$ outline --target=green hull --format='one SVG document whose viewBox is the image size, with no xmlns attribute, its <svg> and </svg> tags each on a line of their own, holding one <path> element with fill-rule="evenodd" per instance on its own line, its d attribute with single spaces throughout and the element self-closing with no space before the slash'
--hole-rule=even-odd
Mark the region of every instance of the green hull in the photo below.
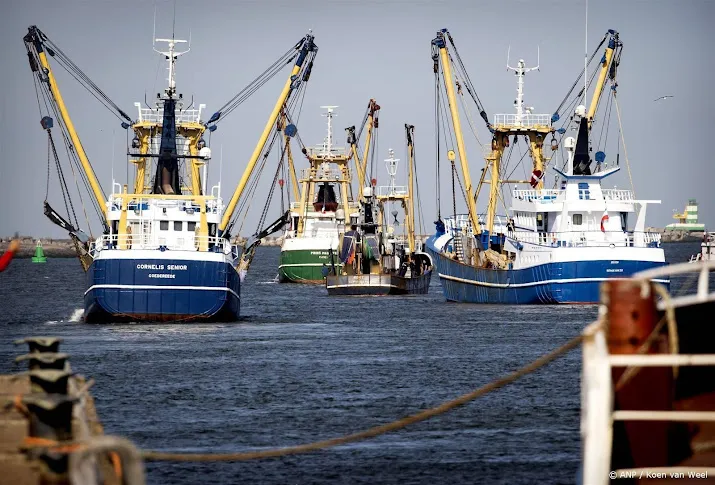
<svg viewBox="0 0 715 485">
<path fill-rule="evenodd" d="M 323 264 L 330 267 L 331 263 L 329 250 L 282 250 L 281 253 L 279 267 L 279 282 L 312 283 L 323 283 L 324 279 L 323 272 Z M 338 255 L 334 254 L 335 265 L 338 272 L 341 266 L 338 262 Z"/>
</svg>

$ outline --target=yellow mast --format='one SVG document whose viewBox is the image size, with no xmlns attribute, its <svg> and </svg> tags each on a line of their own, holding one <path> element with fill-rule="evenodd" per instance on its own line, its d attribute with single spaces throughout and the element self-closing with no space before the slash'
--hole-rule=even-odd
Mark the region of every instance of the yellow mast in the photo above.
<svg viewBox="0 0 715 485">
<path fill-rule="evenodd" d="M 454 89 L 454 82 L 452 77 L 451 66 L 444 36 L 444 32 L 438 32 L 437 37 L 432 41 L 434 45 L 438 47 L 440 56 L 445 85 L 446 87 L 454 129 L 464 181 L 467 202 L 470 221 L 475 234 L 481 233 L 481 226 L 478 220 L 476 209 L 475 202 L 472 196 L 472 185 L 467 158 L 459 116 Z"/>
<path fill-rule="evenodd" d="M 290 143 L 290 138 L 292 137 L 286 135 L 285 140 L 287 155 L 289 171 L 294 197 L 298 197 L 300 193 L 299 188 L 298 182 L 291 150 Z"/>
<path fill-rule="evenodd" d="M 408 232 L 408 238 L 411 255 L 415 250 L 415 232 L 414 201 L 413 183 L 414 177 L 414 147 L 413 143 L 414 125 L 405 124 L 407 138 L 408 160 L 408 204 L 407 208 Z"/>
<path fill-rule="evenodd" d="M 285 149 L 288 161 L 288 166 L 294 197 L 299 198 L 299 189 L 291 150 L 290 141 L 291 137 L 285 133 L 287 117 L 285 111 L 283 111 L 278 122 L 278 130 L 284 132 L 284 139 Z"/>
<path fill-rule="evenodd" d="M 508 135 L 496 136 L 497 141 L 492 143 L 492 151 L 490 155 L 486 157 L 490 171 L 490 193 L 487 210 L 486 225 L 487 230 L 491 236 L 493 230 L 493 226 L 496 213 L 497 203 L 499 196 L 500 185 L 499 181 L 500 169 L 500 164 L 503 153 L 504 147 L 508 142 Z"/>
<path fill-rule="evenodd" d="M 305 38 L 299 55 L 288 79 L 271 113 L 252 155 L 251 156 L 237 187 L 232 196 L 219 226 L 219 235 L 224 232 L 230 221 L 237 204 L 250 177 L 261 153 L 281 111 L 292 91 L 299 83 L 298 74 L 301 70 L 303 63 L 309 52 L 313 52 L 317 50 L 317 46 L 313 43 L 314 37 L 309 34 Z"/>
<path fill-rule="evenodd" d="M 366 177 L 367 163 L 371 138 L 372 137 L 373 129 L 378 127 L 378 122 L 376 119 L 376 113 L 381 108 L 377 104 L 374 99 L 371 99 L 369 103 L 369 112 L 367 124 L 367 128 L 368 130 L 365 142 L 362 161 L 362 169 L 363 179 Z M 359 191 L 361 196 L 364 185 L 362 185 Z M 369 182 L 364 179 L 364 183 Z"/>
<path fill-rule="evenodd" d="M 349 142 L 351 146 L 352 155 L 355 160 L 359 186 L 358 194 L 358 198 L 362 198 L 362 190 L 369 181 L 366 180 L 367 159 L 368 159 L 370 143 L 373 131 L 373 128 L 377 128 L 378 121 L 374 118 L 381 107 L 377 104 L 374 99 L 370 99 L 368 107 L 368 116 L 365 125 L 367 131 L 362 159 L 357 152 L 357 141 L 355 135 L 355 126 L 346 129 L 349 136 Z"/>
<path fill-rule="evenodd" d="M 358 198 L 362 198 L 362 189 L 365 183 L 365 175 L 362 169 L 362 165 L 357 149 L 357 145 L 355 135 L 355 126 L 350 126 L 352 127 L 347 128 L 348 136 L 349 141 L 353 158 L 355 162 L 358 179 Z"/>
<path fill-rule="evenodd" d="M 140 157 L 132 161 L 136 166 L 136 175 L 134 187 L 134 194 L 140 194 L 144 193 L 145 187 L 146 167 L 147 157 Z M 135 132 L 137 135 L 139 146 L 139 155 L 145 155 L 148 153 L 151 136 L 151 130 L 147 128 L 139 128 L 135 127 Z"/>
<path fill-rule="evenodd" d="M 589 129 L 591 127 L 598 105 L 605 82 L 611 63 L 615 49 L 618 43 L 618 33 L 612 30 L 610 30 L 611 37 L 603 58 L 602 57 L 601 67 L 598 78 L 587 115 Z"/>
<path fill-rule="evenodd" d="M 33 37 L 33 42 L 37 52 L 42 67 L 47 76 L 48 84 L 70 137 L 81 164 L 89 182 L 92 194 L 95 198 L 103 219 L 103 223 L 106 224 L 107 218 L 107 214 L 106 199 L 89 160 L 88 159 L 69 114 L 51 68 L 48 62 L 44 48 L 35 30 Z"/>
</svg>

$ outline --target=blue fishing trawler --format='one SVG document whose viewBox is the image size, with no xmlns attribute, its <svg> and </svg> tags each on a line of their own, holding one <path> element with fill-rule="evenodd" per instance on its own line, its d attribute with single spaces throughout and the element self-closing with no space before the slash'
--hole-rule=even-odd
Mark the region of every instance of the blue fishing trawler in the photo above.
<svg viewBox="0 0 715 485">
<path fill-rule="evenodd" d="M 45 215 L 70 233 L 87 276 L 88 286 L 84 294 L 84 320 L 88 322 L 145 321 L 235 320 L 239 316 L 241 280 L 250 261 L 243 257 L 239 247 L 231 242 L 235 209 L 269 137 L 275 135 L 277 118 L 288 111 L 287 102 L 292 94 L 301 90 L 308 79 L 317 48 L 310 33 L 304 37 L 266 72 L 204 122 L 204 104 L 194 107 L 193 99 L 187 106 L 182 94 L 177 93 L 175 78 L 177 58 L 189 50 L 178 52 L 175 47 L 187 41 L 173 38 L 154 40 L 169 45 L 165 51 L 153 49 L 168 61 L 168 87 L 156 97 L 154 106 L 135 102 L 138 118 L 134 120 L 118 107 L 37 27 L 31 26 L 24 39 L 32 72 L 37 78 L 38 95 L 45 97 L 47 110 L 41 124 L 47 133 L 61 183 L 67 213 L 64 217 L 45 200 Z M 74 73 L 76 78 L 122 121 L 122 127 L 134 134 L 128 151 L 129 161 L 135 168 L 134 184 L 121 185 L 113 180 L 110 196 L 105 196 L 70 118 L 49 62 L 50 56 Z M 228 204 L 224 205 L 219 184 L 209 189 L 207 183 L 211 151 L 204 138 L 258 86 L 292 62 L 293 68 L 242 177 Z M 81 230 L 70 198 L 52 132 L 55 121 L 63 133 L 71 160 L 80 172 L 103 227 L 100 237 L 90 237 Z"/>
<path fill-rule="evenodd" d="M 586 84 L 573 103 L 582 100 L 562 128 L 555 128 L 560 115 L 535 114 L 523 102 L 523 86 L 526 73 L 537 68 L 528 68 L 521 59 L 515 67 L 507 65 L 517 76 L 516 114 L 496 114 L 491 123 L 462 64 L 450 33 L 444 28 L 432 42 L 435 76 L 442 76 L 447 96 L 458 154 L 449 149 L 448 158 L 452 163 L 453 177 L 458 178 L 456 166 L 457 154 L 462 169 L 460 182 L 468 210 L 466 215 L 456 214 L 456 202 L 451 216 L 437 219 L 435 233 L 426 244 L 433 259 L 446 300 L 459 302 L 521 304 L 550 303 L 595 303 L 599 301 L 599 286 L 604 281 L 629 277 L 635 273 L 665 265 L 664 251 L 660 246 L 660 234 L 646 231 L 646 206 L 661 201 L 636 199 L 633 191 L 603 187 L 604 180 L 620 171 L 620 151 L 609 169 L 604 150 L 595 152 L 596 165 L 592 167 L 592 125 L 607 79 L 610 83 L 607 113 L 616 103 L 616 76 L 622 45 L 617 32 L 609 30 L 599 46 L 607 45 L 600 63 L 592 101 L 587 110 L 585 103 Z M 457 101 L 464 91 L 471 95 L 492 136 L 480 182 L 475 192 L 472 187 Z M 525 145 L 525 154 L 532 160 L 531 177 L 526 180 L 511 180 L 510 154 L 518 143 Z M 489 200 L 486 213 L 477 213 L 476 204 L 481 188 L 489 184 Z M 552 189 L 544 188 L 544 175 L 549 168 L 558 180 Z M 522 184 L 527 187 L 511 190 L 511 197 L 502 191 L 503 184 Z M 508 215 L 498 215 L 498 205 L 509 201 Z M 551 157 L 545 158 L 546 136 L 551 136 Z M 563 166 L 556 167 L 559 153 L 564 154 Z M 668 279 L 656 279 L 667 286 Z M 450 54 L 458 61 L 452 66 Z M 451 132 L 444 128 L 445 138 Z"/>
</svg>

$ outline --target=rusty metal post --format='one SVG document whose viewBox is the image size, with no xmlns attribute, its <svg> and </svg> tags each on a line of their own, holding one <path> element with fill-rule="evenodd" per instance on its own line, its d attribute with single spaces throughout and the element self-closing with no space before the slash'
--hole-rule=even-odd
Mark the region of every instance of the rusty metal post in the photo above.
<svg viewBox="0 0 715 485">
<path fill-rule="evenodd" d="M 651 336 L 650 344 L 641 353 L 668 353 L 668 341 L 664 330 L 651 337 L 661 317 L 656 307 L 655 294 L 652 283 L 635 280 L 612 280 L 602 284 L 602 296 L 608 324 L 608 354 L 636 354 Z M 656 466 L 671 462 L 674 453 L 680 454 L 675 438 L 679 430 L 677 424 L 662 422 L 627 421 L 614 423 L 614 444 L 612 456 L 612 469 Z M 612 377 L 614 385 L 614 410 L 672 410 L 674 382 L 672 370 L 666 367 L 649 367 L 631 370 L 619 387 L 619 381 L 628 369 L 617 367 L 612 369 Z"/>
</svg>

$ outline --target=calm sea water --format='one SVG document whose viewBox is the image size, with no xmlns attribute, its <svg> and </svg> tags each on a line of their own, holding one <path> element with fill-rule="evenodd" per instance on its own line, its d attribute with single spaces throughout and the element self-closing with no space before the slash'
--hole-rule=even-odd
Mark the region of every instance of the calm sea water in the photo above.
<svg viewBox="0 0 715 485">
<path fill-rule="evenodd" d="M 231 452 L 292 445 L 334 437 L 391 421 L 461 395 L 518 368 L 572 338 L 596 317 L 596 306 L 503 306 L 445 303 L 436 277 L 428 295 L 406 297 L 330 298 L 323 287 L 275 283 L 279 248 L 260 248 L 242 290 L 242 320 L 232 324 L 88 325 L 80 322 L 85 275 L 76 259 L 52 259 L 45 266 L 18 259 L 0 277 L 0 373 L 22 370 L 12 366 L 13 357 L 26 349 L 12 346 L 12 340 L 31 335 L 63 336 L 62 350 L 71 354 L 73 370 L 97 379 L 93 392 L 105 433 L 126 436 L 141 448 L 185 452 Z M 580 351 L 575 351 L 534 374 L 445 415 L 375 439 L 306 455 L 241 463 L 147 463 L 148 482 L 154 484 L 243 483 L 278 484 L 367 483 L 422 484 L 451 483 L 574 483 L 580 455 Z M 668 261 L 683 262 L 699 249 L 697 244 L 665 244 Z"/>
</svg>

